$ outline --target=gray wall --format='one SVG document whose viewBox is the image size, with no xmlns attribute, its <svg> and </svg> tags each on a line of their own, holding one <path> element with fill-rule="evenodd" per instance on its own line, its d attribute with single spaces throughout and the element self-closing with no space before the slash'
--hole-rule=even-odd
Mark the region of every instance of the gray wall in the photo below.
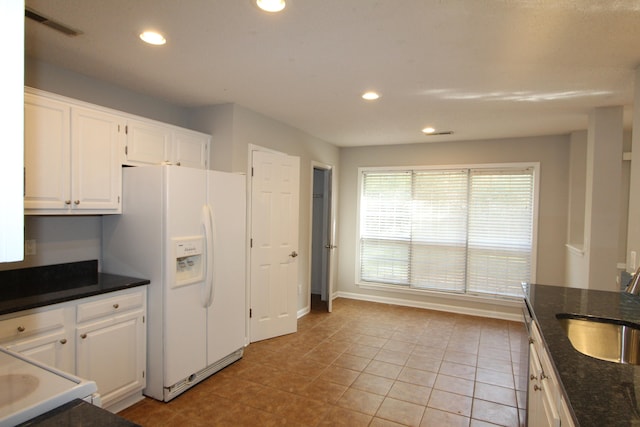
<svg viewBox="0 0 640 427">
<path fill-rule="evenodd" d="M 356 294 L 366 293 L 383 297 L 392 294 L 362 289 L 355 285 L 357 208 L 358 188 L 358 167 L 380 166 L 449 165 L 514 162 L 540 162 L 540 182 L 538 224 L 537 283 L 562 284 L 564 279 L 565 257 L 565 241 L 567 234 L 568 186 L 568 169 L 570 142 L 568 135 L 511 139 L 421 144 L 341 149 L 340 208 L 339 222 L 341 229 L 338 242 L 339 258 L 338 291 Z M 407 299 L 421 300 L 422 296 L 402 295 Z"/>
</svg>

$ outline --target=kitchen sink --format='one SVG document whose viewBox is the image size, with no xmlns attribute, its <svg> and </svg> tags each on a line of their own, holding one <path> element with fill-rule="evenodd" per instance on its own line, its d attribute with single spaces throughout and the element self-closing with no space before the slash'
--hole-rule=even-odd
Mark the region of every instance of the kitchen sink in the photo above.
<svg viewBox="0 0 640 427">
<path fill-rule="evenodd" d="M 640 365 L 640 326 L 632 323 L 611 319 L 561 313 L 556 316 L 574 348 L 584 354 L 602 360 L 620 363 Z"/>
</svg>

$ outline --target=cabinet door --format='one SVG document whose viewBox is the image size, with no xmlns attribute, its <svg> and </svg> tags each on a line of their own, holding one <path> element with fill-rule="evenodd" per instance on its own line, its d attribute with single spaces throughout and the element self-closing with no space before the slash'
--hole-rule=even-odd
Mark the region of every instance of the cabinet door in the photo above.
<svg viewBox="0 0 640 427">
<path fill-rule="evenodd" d="M 121 119 L 117 116 L 95 110 L 73 107 L 72 115 L 72 209 L 82 211 L 90 211 L 104 213 L 120 211 L 121 183 L 121 167 L 119 156 Z"/>
<path fill-rule="evenodd" d="M 71 154 L 70 149 L 70 108 L 68 104 L 30 94 L 25 94 L 24 112 L 25 116 L 24 137 L 25 187 L 24 206 L 25 210 L 34 209 L 67 209 L 71 204 L 70 171 Z"/>
<path fill-rule="evenodd" d="M 132 120 L 128 120 L 127 125 L 127 137 L 125 153 L 125 163 L 133 165 L 155 165 L 170 161 L 171 152 L 170 148 L 171 140 L 171 129 L 167 126 L 161 126 L 151 122 L 147 122 Z"/>
<path fill-rule="evenodd" d="M 144 373 L 145 357 L 144 313 L 142 309 L 127 314 L 88 324 L 77 328 L 77 348 L 76 358 L 77 368 L 76 375 L 95 381 L 104 407 L 131 393 L 142 389 L 145 385 Z"/>
<path fill-rule="evenodd" d="M 529 345 L 529 377 L 527 414 L 528 424 L 527 422 L 528 427 L 541 427 L 544 425 L 542 421 L 541 406 L 540 378 L 542 373 L 542 369 L 535 346 L 532 344 Z"/>
<path fill-rule="evenodd" d="M 66 329 L 54 333 L 46 334 L 12 342 L 6 345 L 7 349 L 20 353 L 39 361 L 45 364 L 69 373 L 75 372 L 75 357 L 72 338 Z"/>
<path fill-rule="evenodd" d="M 174 130 L 173 137 L 173 148 L 174 152 L 173 157 L 175 163 L 181 166 L 203 169 L 207 169 L 210 140 L 209 136 L 195 132 L 191 132 L 184 130 Z"/>
</svg>

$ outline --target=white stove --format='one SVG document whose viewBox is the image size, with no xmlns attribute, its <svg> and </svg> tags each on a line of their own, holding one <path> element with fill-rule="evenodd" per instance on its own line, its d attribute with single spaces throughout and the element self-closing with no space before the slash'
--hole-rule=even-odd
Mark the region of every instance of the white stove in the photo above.
<svg viewBox="0 0 640 427">
<path fill-rule="evenodd" d="M 14 426 L 49 411 L 74 399 L 79 398 L 100 406 L 96 383 L 82 379 L 53 368 L 14 352 L 0 348 L 0 427 Z"/>
</svg>

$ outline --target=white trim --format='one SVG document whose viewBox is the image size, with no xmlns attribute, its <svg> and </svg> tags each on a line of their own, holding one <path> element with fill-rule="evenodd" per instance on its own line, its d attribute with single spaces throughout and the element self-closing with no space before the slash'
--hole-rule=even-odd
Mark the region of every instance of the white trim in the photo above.
<svg viewBox="0 0 640 427">
<path fill-rule="evenodd" d="M 465 301 L 473 301 L 482 304 L 487 304 L 509 306 L 520 303 L 521 298 L 496 295 L 497 296 L 487 295 L 483 295 L 449 292 L 430 289 L 421 289 L 400 285 L 377 283 L 361 282 L 356 284 L 359 288 L 378 291 L 382 291 L 426 297 Z"/>
<path fill-rule="evenodd" d="M 583 247 L 583 245 L 579 244 L 581 245 L 566 243 L 568 244 L 564 244 L 570 253 L 575 255 L 582 256 L 582 258 L 585 254 L 585 251 Z"/>
<path fill-rule="evenodd" d="M 297 311 L 297 319 L 299 319 L 309 313 L 310 313 L 310 302 L 307 306 Z"/>
<path fill-rule="evenodd" d="M 479 303 L 477 308 L 461 307 L 457 305 L 430 302 L 378 296 L 367 294 L 363 294 L 338 291 L 336 297 L 358 300 L 381 303 L 425 309 L 474 316 L 504 320 L 518 322 L 523 322 L 523 318 L 520 310 L 516 313 L 486 308 L 482 308 Z M 515 308 L 523 303 L 518 303 L 514 302 L 510 307 Z M 498 307 L 501 306 L 506 308 L 507 306 L 503 304 L 494 304 Z"/>
</svg>

